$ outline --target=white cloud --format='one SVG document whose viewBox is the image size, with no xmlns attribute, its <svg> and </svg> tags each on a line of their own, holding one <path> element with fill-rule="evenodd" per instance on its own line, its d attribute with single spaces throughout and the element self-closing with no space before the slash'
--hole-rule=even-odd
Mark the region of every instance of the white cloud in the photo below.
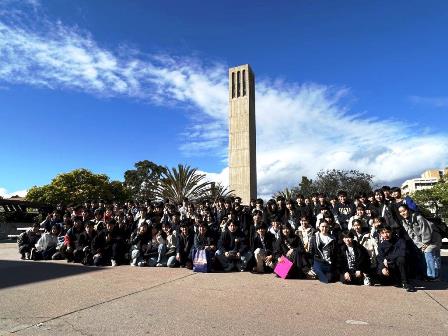
<svg viewBox="0 0 448 336">
<path fill-rule="evenodd" d="M 186 110 L 191 121 L 182 135 L 186 142 L 180 148 L 188 155 L 205 155 L 215 159 L 225 161 L 227 153 L 227 125 L 228 103 L 227 64 L 206 64 L 191 58 L 181 58 L 168 55 L 145 55 L 134 49 L 123 53 L 124 47 L 116 51 L 100 46 L 91 35 L 76 28 L 67 27 L 60 23 L 40 22 L 39 30 L 33 28 L 32 24 L 25 25 L 12 22 L 0 23 L 0 80 L 6 83 L 21 83 L 63 90 L 77 90 L 99 96 L 127 97 L 162 105 L 177 105 Z M 318 170 L 333 169 L 355 169 L 373 174 L 378 182 L 394 181 L 418 175 L 427 168 L 440 168 L 448 164 L 448 134 L 433 134 L 402 122 L 387 120 L 376 120 L 365 114 L 354 114 L 343 102 L 350 93 L 349 89 L 309 83 L 297 84 L 265 78 L 256 80 L 257 146 L 258 193 L 268 197 L 277 190 L 296 185 L 302 175 L 313 178 Z M 226 184 L 228 172 L 226 167 L 219 173 L 209 174 L 210 177 Z"/>
<path fill-rule="evenodd" d="M 448 107 L 448 97 L 430 97 L 414 96 L 410 96 L 409 99 L 412 103 L 416 104 L 429 106 L 437 108 L 441 108 Z"/>
<path fill-rule="evenodd" d="M 8 190 L 4 188 L 0 187 L 0 196 L 4 198 L 10 198 L 14 196 L 25 197 L 27 193 L 27 190 L 20 190 L 12 192 L 8 192 Z"/>
</svg>

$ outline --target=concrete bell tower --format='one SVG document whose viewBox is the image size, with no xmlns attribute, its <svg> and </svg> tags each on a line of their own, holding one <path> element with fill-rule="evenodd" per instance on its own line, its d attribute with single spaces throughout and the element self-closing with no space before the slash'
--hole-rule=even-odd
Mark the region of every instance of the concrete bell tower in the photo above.
<svg viewBox="0 0 448 336">
<path fill-rule="evenodd" d="M 230 188 L 238 196 L 242 198 L 242 203 L 248 205 L 251 198 L 256 198 L 257 194 L 256 155 L 256 136 L 255 113 L 255 78 L 250 66 L 246 64 L 229 69 L 229 175 L 229 180 Z"/>
</svg>

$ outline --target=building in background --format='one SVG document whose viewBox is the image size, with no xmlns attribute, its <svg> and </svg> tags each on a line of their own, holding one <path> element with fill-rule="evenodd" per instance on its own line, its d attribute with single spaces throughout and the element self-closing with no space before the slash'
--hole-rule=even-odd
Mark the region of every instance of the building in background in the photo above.
<svg viewBox="0 0 448 336">
<path fill-rule="evenodd" d="M 431 169 L 433 170 L 428 170 L 422 173 L 420 178 L 416 178 L 407 180 L 402 184 L 401 189 L 403 195 L 415 193 L 413 192 L 417 191 L 431 188 L 444 176 L 442 175 L 448 176 L 448 167 L 443 170 Z"/>
</svg>

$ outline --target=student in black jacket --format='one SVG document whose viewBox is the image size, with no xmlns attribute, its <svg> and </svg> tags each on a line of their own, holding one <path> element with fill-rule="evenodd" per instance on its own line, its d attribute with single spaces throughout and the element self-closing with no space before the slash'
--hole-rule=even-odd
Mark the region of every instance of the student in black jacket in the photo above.
<svg viewBox="0 0 448 336">
<path fill-rule="evenodd" d="M 130 241 L 131 247 L 131 259 L 130 266 L 137 266 L 141 267 L 146 265 L 146 262 L 144 260 L 144 255 L 146 252 L 148 244 L 151 239 L 151 232 L 149 232 L 148 226 L 147 222 L 142 222 L 140 226 L 136 230 L 136 231 L 132 233 Z"/>
<path fill-rule="evenodd" d="M 85 265 L 93 265 L 93 250 L 92 245 L 94 240 L 97 235 L 97 231 L 94 228 L 94 221 L 87 221 L 85 225 L 85 230 L 80 234 L 79 238 L 76 243 L 76 246 L 74 254 L 74 261 L 83 263 Z"/>
<path fill-rule="evenodd" d="M 272 267 L 273 263 L 273 244 L 275 240 L 274 236 L 269 232 L 267 231 L 267 227 L 265 223 L 262 222 L 257 224 L 255 227 L 256 234 L 251 241 L 251 250 L 254 256 L 255 261 L 256 265 L 253 269 L 253 272 L 258 273 L 263 273 L 266 271 L 266 267 Z"/>
<path fill-rule="evenodd" d="M 228 228 L 221 234 L 221 236 L 216 253 L 216 258 L 220 263 L 224 271 L 228 272 L 236 268 L 240 271 L 245 271 L 248 263 L 252 257 L 252 252 L 248 248 L 244 234 L 239 230 L 236 221 L 230 220 L 228 224 Z"/>
<path fill-rule="evenodd" d="M 348 201 L 346 192 L 342 190 L 338 192 L 338 201 L 335 206 L 334 212 L 336 222 L 340 225 L 343 230 L 347 230 L 348 228 L 348 222 L 350 218 L 354 215 L 355 211 L 355 205 L 352 203 Z"/>
<path fill-rule="evenodd" d="M 361 284 L 370 285 L 370 280 L 368 276 L 368 273 L 370 269 L 370 258 L 367 250 L 356 241 L 355 242 L 353 232 L 349 231 L 343 231 L 342 236 L 343 244 L 340 249 L 338 259 L 338 270 L 341 277 L 341 281 L 346 284 Z"/>
<path fill-rule="evenodd" d="M 32 228 L 27 231 L 20 234 L 17 241 L 19 253 L 21 254 L 21 259 L 30 259 L 30 254 L 31 250 L 35 245 L 41 236 L 39 229 L 40 228 L 39 224 L 34 224 Z"/>
<path fill-rule="evenodd" d="M 402 238 L 400 238 L 392 233 L 391 227 L 387 226 L 383 226 L 379 229 L 382 240 L 378 247 L 378 258 L 377 256 L 378 273 L 380 277 L 380 281 L 384 284 L 396 283 L 401 282 L 401 286 L 408 291 L 413 291 L 412 287 L 408 283 L 406 268 L 407 268 L 406 253 L 406 241 Z"/>
<path fill-rule="evenodd" d="M 176 242 L 176 255 L 169 258 L 167 264 L 168 267 L 175 267 L 179 266 L 182 267 L 186 267 L 190 269 L 192 268 L 191 254 L 191 250 L 194 244 L 194 233 L 189 228 L 187 221 L 183 220 L 180 226 L 180 234 L 177 235 Z"/>
<path fill-rule="evenodd" d="M 293 230 L 289 223 L 282 226 L 280 237 L 275 241 L 274 246 L 274 263 L 279 262 L 282 257 L 286 257 L 288 259 L 293 263 L 293 267 L 288 274 L 288 278 L 300 277 L 304 277 L 305 273 L 307 264 L 305 256 L 305 249 L 301 240 L 297 235 L 295 235 Z"/>
<path fill-rule="evenodd" d="M 102 266 L 106 265 L 117 266 L 119 262 L 123 260 L 124 255 L 123 250 L 123 243 L 122 238 L 120 234 L 121 233 L 114 219 L 111 219 L 106 222 L 106 228 L 99 232 L 92 245 L 93 245 L 96 252 L 93 258 L 93 262 L 95 266 Z"/>
<path fill-rule="evenodd" d="M 84 231 L 84 225 L 81 217 L 75 217 L 74 220 L 74 225 L 66 233 L 64 246 L 60 247 L 60 251 L 68 262 L 73 262 L 75 259 L 75 253 L 78 253 L 77 249 L 78 243 L 80 236 Z M 76 260 L 78 262 L 81 260 Z"/>
</svg>

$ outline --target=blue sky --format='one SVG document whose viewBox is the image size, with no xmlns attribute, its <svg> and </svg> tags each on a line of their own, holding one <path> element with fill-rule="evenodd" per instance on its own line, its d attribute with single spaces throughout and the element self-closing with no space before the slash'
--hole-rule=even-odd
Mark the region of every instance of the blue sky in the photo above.
<svg viewBox="0 0 448 336">
<path fill-rule="evenodd" d="M 1 120 L 0 193 L 6 196 L 24 191 L 34 185 L 48 184 L 56 174 L 82 167 L 120 180 L 135 162 L 146 159 L 171 167 L 179 163 L 186 163 L 207 173 L 211 179 L 227 182 L 227 67 L 250 63 L 256 75 L 257 150 L 258 190 L 260 195 L 269 195 L 278 190 L 295 185 L 302 175 L 312 177 L 321 169 L 356 169 L 374 174 L 377 183 L 396 183 L 430 168 L 441 168 L 448 165 L 448 92 L 446 88 L 448 45 L 444 42 L 448 33 L 448 3 L 443 1 L 133 1 L 0 0 L 0 116 Z"/>
</svg>

